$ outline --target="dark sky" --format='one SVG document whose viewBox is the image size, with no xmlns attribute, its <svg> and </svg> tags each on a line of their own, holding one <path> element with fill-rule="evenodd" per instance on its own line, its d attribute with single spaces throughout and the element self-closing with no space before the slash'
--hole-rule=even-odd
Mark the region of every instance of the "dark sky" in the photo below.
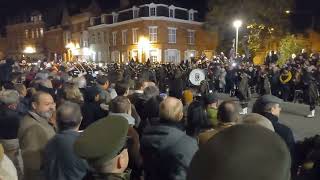
<svg viewBox="0 0 320 180">
<path fill-rule="evenodd" d="M 90 4 L 91 0 L 0 0 L 0 27 L 3 27 L 5 23 L 7 18 L 20 14 L 25 11 L 36 9 L 47 11 L 47 9 L 53 9 L 64 1 L 72 7 L 76 9 L 85 7 Z M 316 16 L 315 21 L 320 27 L 320 0 L 296 0 L 296 9 L 292 19 L 293 28 L 297 29 L 302 30 L 311 26 L 311 20 L 313 15 Z M 197 9 L 203 12 L 206 10 L 206 0 L 154 0 L 154 2 L 160 1 L 169 4 L 173 3 L 173 4 L 188 8 L 192 8 Z M 110 9 L 118 6 L 119 0 L 95 0 L 104 6 L 103 9 Z M 148 0 L 139 0 L 142 1 L 150 1 Z"/>
</svg>

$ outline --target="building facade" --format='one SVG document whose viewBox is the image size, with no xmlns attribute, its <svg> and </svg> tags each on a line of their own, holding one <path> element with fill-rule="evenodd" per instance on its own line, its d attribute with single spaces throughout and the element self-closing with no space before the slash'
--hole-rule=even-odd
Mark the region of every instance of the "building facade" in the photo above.
<svg viewBox="0 0 320 180">
<path fill-rule="evenodd" d="M 156 4 L 152 3 L 134 7 L 117 12 L 113 12 L 109 14 L 103 14 L 98 17 L 94 17 L 90 18 L 89 36 L 90 52 L 94 61 L 121 62 L 126 62 L 132 59 L 142 62 L 149 60 L 153 62 L 167 62 L 178 63 L 182 61 L 205 55 L 206 57 L 211 58 L 217 45 L 217 37 L 216 33 L 209 33 L 203 29 L 203 23 L 199 21 L 197 11 L 192 9 L 188 10 L 183 8 L 161 4 Z"/>
<path fill-rule="evenodd" d="M 66 46 L 67 51 L 64 55 L 64 59 L 68 60 L 79 61 L 86 61 L 90 60 L 91 56 L 91 52 L 89 50 L 89 33 L 88 28 L 90 24 L 90 18 L 100 13 L 100 9 L 96 1 L 92 1 L 88 8 L 79 13 L 70 16 L 67 9 L 64 10 L 63 15 L 62 22 L 61 26 L 63 30 L 63 43 L 65 48 Z"/>
<path fill-rule="evenodd" d="M 42 14 L 38 12 L 33 12 L 30 17 L 20 22 L 13 23 L 6 26 L 7 41 L 7 48 L 6 55 L 13 58 L 18 59 L 30 57 L 28 58 L 44 58 L 45 54 L 44 41 L 44 30 L 45 26 Z"/>
<path fill-rule="evenodd" d="M 64 46 L 63 36 L 64 32 L 61 26 L 52 26 L 54 27 L 50 27 L 44 34 L 44 44 L 46 48 L 46 57 L 50 60 L 58 61 L 63 59 L 63 55 L 66 53 L 65 44 Z"/>
</svg>

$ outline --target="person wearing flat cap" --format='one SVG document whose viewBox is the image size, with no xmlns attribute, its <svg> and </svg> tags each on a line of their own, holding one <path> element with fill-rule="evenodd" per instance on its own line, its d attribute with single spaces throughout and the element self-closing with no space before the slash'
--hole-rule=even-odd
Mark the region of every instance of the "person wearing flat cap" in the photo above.
<svg viewBox="0 0 320 180">
<path fill-rule="evenodd" d="M 236 125 L 222 131 L 215 135 L 215 137 L 210 139 L 204 146 L 200 147 L 199 151 L 195 154 L 188 169 L 187 180 L 290 180 L 291 175 L 290 174 L 291 161 L 290 154 L 286 145 L 280 137 L 270 130 L 259 125 L 253 125 L 244 124 L 240 125 Z"/>
<path fill-rule="evenodd" d="M 99 120 L 92 124 L 86 129 L 81 134 L 74 144 L 74 152 L 80 157 L 87 160 L 90 167 L 93 168 L 93 172 L 91 172 L 94 180 L 130 180 L 130 174 L 127 170 L 129 160 L 127 146 L 127 135 L 129 126 L 127 119 L 121 116 L 110 116 L 103 119 Z"/>
<path fill-rule="evenodd" d="M 294 156 L 294 148 L 295 142 L 293 134 L 291 129 L 285 125 L 280 123 L 279 121 L 279 117 L 282 109 L 280 105 L 284 102 L 279 98 L 272 95 L 264 95 L 257 99 L 253 106 L 252 112 L 255 113 L 262 115 L 270 120 L 272 124 L 274 127 L 275 131 L 286 143 L 287 144 L 292 156 Z"/>
</svg>

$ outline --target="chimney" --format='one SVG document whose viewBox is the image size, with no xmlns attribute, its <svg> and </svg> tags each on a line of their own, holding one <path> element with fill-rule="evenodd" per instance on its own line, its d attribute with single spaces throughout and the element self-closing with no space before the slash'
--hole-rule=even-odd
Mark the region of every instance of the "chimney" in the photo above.
<svg viewBox="0 0 320 180">
<path fill-rule="evenodd" d="M 120 9 L 124 9 L 129 7 L 130 5 L 130 4 L 129 0 L 120 0 Z"/>
</svg>

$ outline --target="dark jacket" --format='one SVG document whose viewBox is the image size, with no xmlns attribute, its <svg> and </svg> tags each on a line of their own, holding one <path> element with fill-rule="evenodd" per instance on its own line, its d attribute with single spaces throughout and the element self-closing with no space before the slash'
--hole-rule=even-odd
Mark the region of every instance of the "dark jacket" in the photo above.
<svg viewBox="0 0 320 180">
<path fill-rule="evenodd" d="M 68 130 L 70 131 L 63 131 L 54 136 L 48 143 L 45 150 L 45 158 L 43 164 L 46 180 L 78 180 L 83 178 L 86 174 L 89 167 L 86 161 L 76 156 L 73 150 L 73 144 L 80 134 L 79 132 Z"/>
<path fill-rule="evenodd" d="M 162 123 L 155 126 L 151 126 L 145 129 L 143 136 L 141 140 L 141 153 L 144 161 L 145 177 L 146 180 L 182 180 L 186 179 L 186 173 L 193 156 L 198 149 L 198 146 L 196 140 L 188 136 L 177 126 L 167 123 Z"/>
<path fill-rule="evenodd" d="M 293 156 L 295 143 L 294 137 L 291 129 L 285 125 L 279 123 L 278 117 L 275 116 L 270 113 L 262 113 L 262 115 L 269 119 L 273 125 L 274 128 L 276 133 L 284 140 L 286 144 L 287 144 L 292 156 Z"/>
<path fill-rule="evenodd" d="M 17 112 L 8 108 L 4 106 L 0 106 L 0 139 L 17 139 L 18 129 L 19 129 L 20 121 L 22 118 Z"/>
<path fill-rule="evenodd" d="M 91 124 L 100 119 L 107 116 L 108 115 L 108 111 L 104 110 L 101 108 L 99 103 L 97 102 L 86 102 L 81 109 L 82 110 L 82 114 L 83 118 L 80 128 L 82 130 L 86 128 Z"/>
</svg>

